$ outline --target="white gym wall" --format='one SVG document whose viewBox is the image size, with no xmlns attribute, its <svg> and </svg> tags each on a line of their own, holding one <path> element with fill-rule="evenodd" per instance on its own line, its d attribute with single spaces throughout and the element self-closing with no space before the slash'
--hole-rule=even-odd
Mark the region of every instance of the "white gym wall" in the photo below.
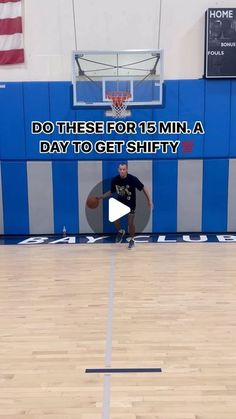
<svg viewBox="0 0 236 419">
<path fill-rule="evenodd" d="M 204 14 L 206 9 L 210 7 L 235 7 L 235 0 L 148 0 L 144 1 L 138 0 L 43 0 L 23 0 L 24 39 L 25 49 L 25 63 L 17 66 L 0 66 L 0 81 L 29 80 L 71 80 L 71 51 L 75 49 L 95 50 L 138 49 L 150 49 L 163 48 L 165 53 L 164 62 L 164 79 L 190 79 L 199 78 L 203 76 L 204 36 Z M 159 21 L 161 23 L 159 40 Z M 76 34 L 75 30 L 74 19 L 76 23 Z"/>
</svg>

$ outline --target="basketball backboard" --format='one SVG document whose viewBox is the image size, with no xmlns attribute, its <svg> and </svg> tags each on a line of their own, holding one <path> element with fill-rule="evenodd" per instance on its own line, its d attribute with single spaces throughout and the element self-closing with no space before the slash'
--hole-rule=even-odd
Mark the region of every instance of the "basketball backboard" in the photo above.
<svg viewBox="0 0 236 419">
<path fill-rule="evenodd" d="M 124 51 L 74 51 L 72 56 L 73 68 L 73 102 L 74 106 L 83 107 L 110 107 L 110 93 L 115 92 L 123 92 L 123 94 L 128 94 L 128 105 L 132 107 L 139 106 L 154 106 L 162 104 L 163 64 L 163 52 L 160 50 L 128 50 Z"/>
</svg>

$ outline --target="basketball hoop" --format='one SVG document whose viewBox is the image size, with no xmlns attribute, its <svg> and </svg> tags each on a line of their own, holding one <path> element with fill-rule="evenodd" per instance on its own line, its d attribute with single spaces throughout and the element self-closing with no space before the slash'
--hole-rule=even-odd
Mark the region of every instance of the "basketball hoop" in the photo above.
<svg viewBox="0 0 236 419">
<path fill-rule="evenodd" d="M 131 112 L 127 110 L 128 102 L 128 101 L 131 97 L 131 96 L 130 92 L 126 91 L 113 91 L 115 92 L 110 92 L 106 94 L 106 98 L 111 101 L 111 106 L 112 110 L 111 112 L 107 112 L 106 114 L 115 118 L 124 118 L 127 116 L 131 115 Z"/>
</svg>

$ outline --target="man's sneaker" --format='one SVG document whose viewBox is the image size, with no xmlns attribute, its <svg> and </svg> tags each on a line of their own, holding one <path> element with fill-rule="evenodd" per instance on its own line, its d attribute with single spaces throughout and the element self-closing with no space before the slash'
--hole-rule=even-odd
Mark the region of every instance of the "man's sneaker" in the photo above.
<svg viewBox="0 0 236 419">
<path fill-rule="evenodd" d="M 132 249 L 135 245 L 134 239 L 130 239 L 128 246 L 128 249 Z"/>
<path fill-rule="evenodd" d="M 123 238 L 125 234 L 125 230 L 121 230 L 123 229 L 119 230 L 117 235 L 116 238 L 116 243 L 121 243 Z"/>
</svg>

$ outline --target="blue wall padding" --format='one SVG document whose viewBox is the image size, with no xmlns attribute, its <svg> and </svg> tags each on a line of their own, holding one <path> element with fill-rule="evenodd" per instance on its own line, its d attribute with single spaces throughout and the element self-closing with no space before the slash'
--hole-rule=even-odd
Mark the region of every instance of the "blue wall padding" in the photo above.
<svg viewBox="0 0 236 419">
<path fill-rule="evenodd" d="M 230 121 L 230 80 L 209 80 L 205 82 L 205 131 L 206 131 L 204 143 L 204 150 L 203 157 L 229 157 Z"/>
<path fill-rule="evenodd" d="M 28 201 L 27 178 L 27 173 L 26 162 L 3 162 L 1 164 L 2 190 L 4 229 L 5 234 L 29 234 L 29 222 Z"/>
<path fill-rule="evenodd" d="M 205 117 L 204 112 L 204 80 L 180 80 L 179 83 L 179 121 L 188 121 L 188 125 L 191 130 L 194 125 L 195 121 L 201 121 L 204 129 L 204 121 Z M 200 158 L 203 154 L 203 146 L 205 139 L 205 135 L 198 133 L 200 134 L 180 134 L 179 137 L 180 141 L 193 141 L 194 144 L 191 155 L 192 158 Z M 184 149 L 181 145 L 178 151 L 178 156 L 184 158 L 188 156 Z"/>
<path fill-rule="evenodd" d="M 23 83 L 24 103 L 25 127 L 26 151 L 26 159 L 39 159 L 39 139 L 50 141 L 52 136 L 49 134 L 38 134 L 32 135 L 31 129 L 32 121 L 37 121 L 42 122 L 50 120 L 50 113 L 49 90 L 49 82 L 34 82 L 30 83 Z M 45 154 L 42 156 L 44 160 L 52 160 L 52 155 L 48 154 Z"/>
<path fill-rule="evenodd" d="M 132 115 L 127 119 L 136 122 L 152 120 L 157 121 L 179 121 L 186 120 L 191 128 L 196 120 L 200 120 L 205 130 L 205 135 L 179 134 L 152 135 L 148 134 L 144 135 L 138 134 L 134 136 L 114 134 L 108 135 L 58 135 L 57 130 L 51 135 L 31 135 L 31 120 L 50 120 L 54 123 L 59 120 L 78 121 L 107 121 L 111 117 L 105 117 L 105 108 L 77 108 L 72 105 L 72 85 L 70 81 L 36 82 L 1 82 L 0 95 L 0 152 L 4 233 L 9 234 L 29 234 L 29 217 L 27 183 L 27 161 L 38 160 L 53 161 L 52 168 L 54 216 L 55 233 L 61 233 L 64 224 L 68 232 L 75 233 L 79 231 L 78 202 L 78 192 L 79 184 L 77 168 L 77 160 L 96 160 L 103 161 L 104 191 L 110 187 L 108 179 L 115 175 L 118 161 L 136 159 L 153 159 L 153 182 L 152 186 L 155 209 L 153 213 L 153 231 L 162 232 L 175 232 L 177 228 L 177 168 L 179 159 L 203 159 L 202 231 L 208 232 L 227 231 L 229 159 L 236 157 L 236 80 L 167 80 L 164 84 L 163 105 L 151 108 L 146 106 L 131 109 Z M 90 140 L 93 144 L 99 140 L 143 140 L 147 139 L 164 140 L 179 140 L 181 143 L 177 154 L 160 154 L 129 154 L 125 151 L 121 154 L 96 154 L 93 150 L 92 154 L 75 154 L 71 145 L 66 154 L 39 154 L 39 139 L 54 140 Z M 106 216 L 108 200 L 104 204 L 104 231 L 115 231 Z M 193 141 L 193 152 L 184 152 L 183 141 Z M 234 197 L 230 196 L 229 204 Z"/>
<path fill-rule="evenodd" d="M 54 162 L 52 167 L 53 179 L 53 192 L 54 214 L 54 223 L 55 233 L 62 233 L 63 226 L 66 226 L 67 233 L 79 233 L 78 199 L 78 187 L 77 166 L 77 162 Z"/>
<path fill-rule="evenodd" d="M 232 157 L 236 157 L 236 80 L 232 80 L 231 83 L 231 93 L 230 97 L 231 101 L 230 123 L 230 144 L 229 155 Z"/>
<path fill-rule="evenodd" d="M 180 145 L 177 155 L 169 152 L 163 155 L 159 152 L 155 154 L 127 154 L 124 148 L 123 155 L 113 155 L 112 158 L 146 159 L 209 158 L 221 157 L 226 158 L 236 156 L 236 80 L 201 80 L 167 80 L 164 85 L 163 106 L 151 108 L 145 107 L 131 108 L 132 114 L 128 119 L 138 123 L 143 120 L 168 121 L 186 120 L 191 129 L 195 120 L 201 120 L 205 131 L 205 135 L 176 134 L 154 135 L 142 135 L 138 133 L 133 136 L 123 134 L 75 135 L 69 134 L 59 135 L 56 128 L 54 133 L 50 135 L 31 135 L 31 120 L 50 120 L 54 123 L 59 120 L 78 121 L 95 121 L 99 120 L 106 121 L 111 118 L 105 116 L 105 108 L 79 108 L 73 107 L 71 82 L 9 82 L 4 84 L 5 88 L 0 88 L 0 104 L 1 108 L 0 117 L 1 128 L 0 139 L 0 159 L 5 160 L 23 160 L 27 159 L 52 160 L 74 159 L 72 160 L 108 159 L 105 154 L 75 154 L 71 146 L 66 154 L 39 154 L 39 140 L 89 140 L 93 142 L 103 139 L 143 140 L 147 139 L 193 141 L 193 148 L 191 153 L 184 152 L 184 148 Z"/>
<path fill-rule="evenodd" d="M 174 120 L 172 121 L 178 120 L 179 110 L 179 105 L 178 101 L 179 93 L 179 81 L 175 80 L 170 80 L 165 82 L 164 89 L 163 100 L 164 102 L 162 107 L 153 110 L 153 119 L 157 121 L 167 121 Z M 178 140 L 178 135 L 163 134 L 156 136 L 158 140 Z M 158 157 L 163 158 L 177 158 L 177 155 L 168 152 L 167 154 L 159 155 L 158 153 Z"/>
<path fill-rule="evenodd" d="M 208 232 L 222 232 L 227 230 L 227 212 L 228 180 L 228 171 L 229 161 L 222 159 L 214 159 L 210 160 L 205 160 L 203 167 L 203 190 L 202 213 L 202 230 Z"/>
<path fill-rule="evenodd" d="M 49 86 L 50 113 L 52 122 L 56 123 L 56 121 L 76 121 L 77 117 L 76 110 L 71 108 L 70 83 L 68 82 L 51 82 Z M 76 135 L 70 134 L 58 134 L 57 130 L 56 128 L 52 136 L 52 140 L 76 140 Z M 68 151 L 66 155 L 69 159 L 73 157 L 73 149 L 68 147 Z M 52 158 L 59 159 L 65 159 L 65 156 L 62 154 L 54 154 Z"/>
<path fill-rule="evenodd" d="M 177 161 L 169 160 L 165 161 L 164 160 L 153 162 L 153 201 L 155 210 L 153 212 L 153 227 L 154 231 L 163 232 L 175 232 L 177 228 Z"/>
<path fill-rule="evenodd" d="M 26 156 L 25 149 L 25 127 L 24 120 L 25 112 L 23 98 L 23 83 L 17 82 L 13 82 L 9 83 L 5 83 L 5 88 L 0 88 L 0 159 L 21 159 L 25 160 Z"/>
</svg>

